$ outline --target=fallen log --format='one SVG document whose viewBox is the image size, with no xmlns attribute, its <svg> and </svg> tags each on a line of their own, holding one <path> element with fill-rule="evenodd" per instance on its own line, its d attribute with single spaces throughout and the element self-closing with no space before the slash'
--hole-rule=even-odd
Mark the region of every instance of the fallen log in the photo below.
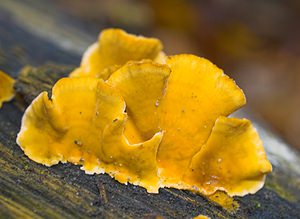
<svg viewBox="0 0 300 219">
<path fill-rule="evenodd" d="M 18 78 L 15 86 L 17 94 L 16 101 L 4 104 L 0 111 L 0 218 L 7 218 L 104 218 L 155 218 L 159 216 L 166 218 L 191 218 L 200 214 L 206 215 L 213 218 L 299 218 L 300 206 L 300 168 L 299 153 L 293 150 L 276 136 L 270 132 L 259 122 L 255 122 L 266 148 L 266 152 L 274 167 L 273 171 L 267 178 L 265 187 L 254 195 L 248 195 L 244 197 L 235 197 L 234 200 L 220 197 L 213 197 L 209 198 L 186 191 L 173 189 L 161 189 L 159 194 L 148 194 L 144 189 L 131 185 L 122 185 L 106 175 L 87 175 L 76 166 L 69 164 L 60 164 L 49 168 L 34 162 L 26 157 L 15 141 L 20 125 L 23 112 L 37 94 L 44 90 L 50 91 L 53 84 L 61 77 L 66 76 L 73 67 L 79 64 L 80 55 L 73 50 L 59 44 L 61 38 L 49 38 L 44 34 L 48 31 L 57 36 L 59 29 L 48 29 L 54 27 L 44 26 L 39 26 L 39 31 L 34 31 L 29 23 L 41 22 L 45 19 L 62 19 L 58 16 L 51 16 L 51 12 L 43 17 L 44 10 L 49 8 L 45 0 L 42 6 L 34 7 L 33 1 L 3 0 L 0 6 L 0 68 L 14 77 Z M 25 9 L 31 13 L 35 20 L 22 20 L 20 17 Z M 82 38 L 68 39 L 74 43 L 72 48 L 76 48 L 76 43 L 83 41 L 82 45 L 89 44 Z M 68 29 L 69 36 L 79 36 L 74 29 Z M 66 21 L 59 20 L 61 24 L 66 26 Z M 41 66 L 37 67 L 28 66 L 19 71 L 25 65 Z M 45 65 L 42 64 L 50 61 L 54 63 Z M 246 117 L 252 117 L 247 112 Z M 68 23 L 69 28 L 73 25 Z M 222 203 L 223 207 L 217 203 Z"/>
</svg>

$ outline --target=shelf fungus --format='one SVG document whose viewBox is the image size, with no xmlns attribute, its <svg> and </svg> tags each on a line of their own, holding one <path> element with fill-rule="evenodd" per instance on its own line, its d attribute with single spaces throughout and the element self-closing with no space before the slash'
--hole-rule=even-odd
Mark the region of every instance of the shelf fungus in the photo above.
<svg viewBox="0 0 300 219">
<path fill-rule="evenodd" d="M 58 81 L 53 88 L 51 100 L 46 92 L 41 93 L 32 103 L 27 109 L 23 117 L 21 129 L 18 135 L 17 142 L 21 147 L 29 158 L 39 163 L 49 166 L 62 162 L 70 162 L 76 164 L 82 165 L 82 169 L 89 173 L 107 173 L 122 183 L 130 183 L 141 186 L 146 188 L 148 192 L 158 192 L 158 182 L 156 158 L 157 150 L 162 137 L 162 132 L 156 133 L 150 140 L 137 144 L 129 144 L 123 133 L 126 122 L 127 116 L 124 112 L 125 108 L 125 103 L 122 97 L 109 86 L 100 79 L 92 78 L 65 78 Z"/>
<path fill-rule="evenodd" d="M 10 101 L 14 96 L 14 87 L 13 89 L 14 83 L 16 81 L 9 76 L 7 74 L 0 70 L 0 109 L 2 106 L 3 102 Z"/>
<path fill-rule="evenodd" d="M 25 111 L 17 141 L 28 157 L 37 162 L 49 166 L 62 162 L 69 162 L 80 165 L 86 173 L 107 173 L 122 183 L 130 183 L 144 187 L 149 192 L 157 193 L 161 187 L 170 187 L 189 190 L 211 196 L 217 191 L 223 191 L 232 196 L 243 196 L 257 191 L 263 186 L 266 174 L 272 171 L 272 167 L 266 156 L 262 143 L 255 129 L 249 120 L 226 117 L 247 103 L 243 91 L 223 71 L 206 59 L 191 55 L 184 54 L 167 57 L 161 53 L 162 46 L 159 40 L 133 36 L 117 29 L 109 29 L 102 32 L 98 42 L 92 45 L 85 54 L 80 67 L 73 72 L 70 78 L 63 78 L 53 86 L 51 100 L 46 92 L 41 93 Z"/>
<path fill-rule="evenodd" d="M 241 89 L 220 69 L 207 60 L 191 55 L 178 55 L 167 58 L 166 65 L 161 65 L 144 61 L 139 63 L 135 62 L 128 63 L 111 75 L 107 82 L 119 91 L 127 104 L 127 110 L 129 118 L 125 131 L 125 135 L 132 144 L 147 140 L 156 132 L 163 131 L 164 135 L 157 154 L 157 162 L 159 170 L 160 186 L 186 189 L 196 191 L 208 195 L 212 194 L 218 190 L 226 191 L 230 196 L 243 195 L 255 192 L 263 186 L 266 173 L 270 172 L 272 168 L 266 157 L 263 146 L 256 131 L 248 120 L 242 119 L 231 119 L 226 117 L 245 104 L 245 97 Z"/>
<path fill-rule="evenodd" d="M 100 33 L 98 41 L 90 46 L 84 54 L 82 59 L 81 66 L 73 71 L 70 75 L 72 77 L 96 77 L 104 79 L 108 79 L 111 72 L 119 67 L 129 61 L 134 60 L 138 60 L 149 59 L 154 60 L 158 62 L 164 62 L 165 56 L 162 50 L 162 44 L 158 39 L 132 35 L 127 33 L 120 29 L 106 29 Z"/>
</svg>

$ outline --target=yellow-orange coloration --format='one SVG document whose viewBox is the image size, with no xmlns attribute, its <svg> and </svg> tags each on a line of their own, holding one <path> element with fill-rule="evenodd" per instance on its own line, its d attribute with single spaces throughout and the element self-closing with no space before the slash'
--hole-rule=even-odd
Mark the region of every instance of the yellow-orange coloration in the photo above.
<svg viewBox="0 0 300 219">
<path fill-rule="evenodd" d="M 202 146 L 215 135 L 214 131 L 219 127 L 220 121 L 228 115 L 245 104 L 245 97 L 241 89 L 227 76 L 218 68 L 207 60 L 190 55 L 178 55 L 167 59 L 167 64 L 171 71 L 170 77 L 168 68 L 149 62 L 135 62 L 129 63 L 111 75 L 108 82 L 120 91 L 128 105 L 129 122 L 126 128 L 128 138 L 134 142 L 142 141 L 160 130 L 164 132 L 164 136 L 159 148 L 157 160 L 160 170 L 161 186 L 181 188 L 197 191 L 207 195 L 212 194 L 217 190 L 224 190 L 230 195 L 242 195 L 256 191 L 263 185 L 265 174 L 271 171 L 271 166 L 266 158 L 263 147 L 254 128 L 251 135 L 242 139 L 235 136 L 239 131 L 238 129 L 232 130 L 228 129 L 224 131 L 232 141 L 226 142 L 229 148 L 233 148 L 235 143 L 242 144 L 247 150 L 244 155 L 248 160 L 252 159 L 253 164 L 257 165 L 250 174 L 257 173 L 256 179 L 240 175 L 241 179 L 236 179 L 232 174 L 229 178 L 233 180 L 239 180 L 237 184 L 241 184 L 241 189 L 237 190 L 223 180 L 223 187 L 218 187 L 196 175 L 193 169 L 200 170 L 202 159 L 197 160 L 198 153 L 203 152 Z M 227 119 L 230 121 L 243 122 L 251 126 L 248 120 Z M 207 176 L 214 177 L 213 170 Z M 229 151 L 228 155 L 236 151 Z M 266 166 L 259 166 L 261 162 Z M 228 158 L 233 164 L 234 160 Z M 150 118 L 144 115 L 152 115 Z M 200 185 L 194 182 L 203 183 Z M 222 137 L 217 135 L 217 139 Z M 254 146 L 258 150 L 253 150 Z M 195 167 L 192 165 L 200 165 Z"/>
<path fill-rule="evenodd" d="M 15 81 L 5 73 L 4 72 L 0 70 L 0 109 L 2 106 L 3 102 L 10 101 L 14 96 L 14 88 L 13 90 L 14 83 Z"/>
<path fill-rule="evenodd" d="M 127 111 L 129 118 L 125 131 L 125 134 L 130 142 L 136 143 L 151 138 L 156 132 L 160 131 L 159 124 L 158 109 L 159 103 L 163 95 L 163 93 L 166 87 L 167 80 L 170 74 L 170 69 L 165 65 L 158 64 L 151 61 L 142 61 L 130 62 L 111 75 L 111 76 L 107 82 L 121 93 L 127 105 Z"/>
<path fill-rule="evenodd" d="M 82 169 L 89 173 L 101 173 L 106 172 L 119 181 L 123 183 L 130 183 L 143 186 L 150 192 L 158 192 L 158 183 L 156 159 L 157 149 L 162 137 L 161 133 L 155 134 L 153 138 L 145 142 L 133 145 L 129 144 L 123 133 L 127 115 L 124 113 L 125 107 L 125 103 L 122 97 L 103 81 L 95 78 L 64 78 L 57 82 L 52 91 L 52 96 L 50 101 L 46 92 L 41 93 L 28 108 L 23 117 L 21 129 L 18 135 L 17 141 L 28 157 L 37 162 L 48 166 L 62 162 L 69 162 L 82 165 Z"/>
<path fill-rule="evenodd" d="M 126 33 L 125 31 L 118 29 L 106 29 L 100 33 L 99 40 L 95 43 L 90 46 L 84 54 L 82 59 L 81 66 L 71 73 L 70 77 L 96 77 L 101 78 L 105 80 L 109 77 L 103 70 L 111 66 L 122 65 L 131 60 L 135 60 L 150 59 L 154 60 L 158 62 L 164 62 L 165 55 L 161 52 L 162 48 L 162 44 L 158 39 L 152 38 L 147 38 Z"/>
<path fill-rule="evenodd" d="M 262 187 L 264 183 L 265 174 L 272 170 L 271 164 L 269 162 L 266 157 L 262 143 L 256 131 L 249 120 L 242 119 L 219 117 L 216 122 L 212 130 L 211 134 L 206 143 L 196 155 L 192 159 L 191 164 L 184 177 L 184 182 L 189 184 L 194 190 L 198 190 L 204 194 L 211 194 L 218 190 L 226 191 L 231 196 L 237 195 L 242 196 L 250 193 L 254 193 Z"/>
<path fill-rule="evenodd" d="M 208 195 L 207 197 L 208 199 L 218 204 L 224 209 L 230 212 L 236 212 L 239 208 L 239 204 L 233 197 L 229 196 L 226 192 L 222 191 L 218 191 L 211 195 Z"/>
<path fill-rule="evenodd" d="M 171 69 L 172 72 L 169 78 L 165 96 L 161 101 L 160 107 L 160 116 L 161 122 L 160 126 L 165 132 L 158 154 L 158 163 L 161 170 L 161 177 L 165 180 L 164 185 L 172 187 L 177 184 L 181 183 L 182 177 L 189 164 L 191 159 L 201 148 L 206 141 L 217 118 L 221 115 L 228 115 L 245 104 L 245 97 L 241 89 L 226 75 L 221 70 L 206 59 L 197 57 L 192 55 L 177 55 L 167 59 L 167 63 Z"/>
<path fill-rule="evenodd" d="M 194 219 L 209 219 L 211 218 L 207 216 L 200 214 L 202 215 L 199 215 L 193 218 Z"/>
<path fill-rule="evenodd" d="M 217 191 L 223 191 L 232 196 L 237 195 L 241 196 L 258 191 L 264 184 L 265 175 L 273 169 L 267 159 L 262 143 L 256 131 L 249 120 L 229 118 L 225 117 L 244 105 L 246 101 L 243 91 L 219 68 L 206 59 L 186 54 L 168 57 L 161 51 L 162 46 L 159 40 L 134 36 L 117 29 L 109 29 L 102 32 L 98 43 L 93 44 L 84 55 L 81 66 L 72 73 L 70 78 L 61 79 L 53 88 L 51 101 L 46 92 L 41 93 L 32 103 L 24 114 L 21 128 L 17 141 L 28 157 L 35 161 L 49 166 L 61 162 L 69 162 L 82 165 L 82 169 L 89 173 L 107 173 L 122 183 L 130 183 L 144 187 L 149 192 L 158 192 L 159 187 L 171 187 L 190 190 L 210 196 Z"/>
</svg>

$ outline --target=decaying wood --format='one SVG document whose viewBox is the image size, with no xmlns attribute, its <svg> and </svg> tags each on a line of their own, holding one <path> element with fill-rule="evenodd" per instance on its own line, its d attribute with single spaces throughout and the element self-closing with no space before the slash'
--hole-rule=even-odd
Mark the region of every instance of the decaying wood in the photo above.
<svg viewBox="0 0 300 219">
<path fill-rule="evenodd" d="M 107 176 L 98 175 L 92 177 L 96 188 L 97 202 L 101 207 L 110 205 L 113 201 L 110 195 L 114 193 L 114 200 L 120 199 L 126 201 L 123 203 L 118 202 L 117 206 L 126 204 L 128 205 L 126 214 L 120 214 L 123 216 L 138 216 L 151 214 L 156 215 L 161 215 L 167 217 L 192 217 L 201 213 L 205 213 L 210 216 L 225 217 L 260 217 L 264 216 L 268 217 L 283 216 L 287 217 L 297 216 L 300 207 L 296 207 L 299 202 L 299 185 L 297 185 L 297 175 L 293 176 L 294 172 L 288 169 L 275 166 L 274 172 L 267 178 L 266 187 L 254 195 L 249 195 L 244 198 L 234 198 L 240 206 L 238 210 L 230 212 L 228 209 L 224 209 L 216 204 L 199 195 L 195 195 L 190 192 L 171 189 L 161 189 L 159 195 L 147 194 L 143 189 L 138 187 L 121 185 Z M 45 90 L 50 92 L 53 85 L 59 78 L 65 76 L 72 68 L 61 66 L 56 66 L 52 64 L 43 66 L 39 68 L 27 66 L 22 70 L 15 86 L 20 96 L 26 101 L 21 104 L 28 105 L 40 92 Z M 79 186 L 82 187 L 81 178 L 91 177 L 85 175 L 76 168 L 71 165 L 60 165 L 59 170 L 69 174 L 74 170 L 79 175 L 78 180 Z M 52 173 L 52 167 L 47 170 Z M 107 190 L 108 183 L 111 190 Z M 136 195 L 131 194 L 134 190 Z M 139 203 L 141 199 L 144 203 Z M 122 199 L 125 195 L 126 199 Z"/>
<path fill-rule="evenodd" d="M 92 217 L 101 218 L 153 218 L 160 216 L 167 218 L 191 218 L 200 214 L 206 215 L 214 218 L 298 218 L 300 210 L 300 180 L 299 175 L 300 163 L 297 159 L 297 153 L 291 150 L 275 136 L 271 134 L 263 128 L 259 128 L 274 170 L 267 178 L 265 187 L 254 195 L 233 198 L 240 205 L 237 210 L 230 211 L 202 196 L 187 191 L 172 189 L 161 189 L 159 194 L 149 194 L 142 188 L 130 185 L 122 185 L 106 175 L 87 175 L 77 166 L 70 164 L 60 164 L 49 168 L 34 162 L 26 157 L 15 141 L 20 125 L 23 111 L 37 94 L 44 90 L 50 91 L 52 86 L 59 78 L 67 75 L 72 68 L 68 65 L 79 65 L 80 56 L 55 43 L 53 39 L 49 40 L 33 31 L 14 18 L 14 13 L 20 13 L 20 7 L 34 13 L 34 7 L 31 8 L 33 0 L 3 0 L 4 4 L 0 5 L 0 68 L 15 77 L 19 76 L 15 86 L 18 98 L 12 102 L 4 104 L 0 111 L 0 218 L 88 218 Z M 48 7 L 46 1 L 42 1 L 46 6 L 40 6 L 39 11 Z M 13 3 L 19 6 L 17 11 L 14 11 Z M 61 64 L 43 64 L 50 61 Z M 28 66 L 19 71 L 25 65 L 41 66 L 37 67 Z"/>
</svg>

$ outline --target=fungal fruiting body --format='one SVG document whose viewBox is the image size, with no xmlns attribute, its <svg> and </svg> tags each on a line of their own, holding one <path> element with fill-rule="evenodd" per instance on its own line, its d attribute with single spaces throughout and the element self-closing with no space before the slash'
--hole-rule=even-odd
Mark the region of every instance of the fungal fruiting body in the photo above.
<svg viewBox="0 0 300 219">
<path fill-rule="evenodd" d="M 255 192 L 263 186 L 265 174 L 271 171 L 271 166 L 266 157 L 263 146 L 256 131 L 248 120 L 227 118 L 227 116 L 245 104 L 245 97 L 241 89 L 220 69 L 207 60 L 191 55 L 178 55 L 167 58 L 165 66 L 154 63 L 145 62 L 127 64 L 111 75 L 107 82 L 121 93 L 127 105 L 129 120 L 127 124 L 125 134 L 130 142 L 136 143 L 146 140 L 157 131 L 163 131 L 164 135 L 158 149 L 157 158 L 157 163 L 159 171 L 160 186 L 187 189 L 196 191 L 209 195 L 218 190 L 224 190 L 230 195 L 243 195 Z M 161 92 L 154 91 L 160 88 Z M 160 71 L 160 80 L 158 76 Z"/>
<path fill-rule="evenodd" d="M 243 196 L 249 193 L 254 193 L 263 186 L 265 178 L 265 174 L 271 171 L 271 166 L 266 157 L 262 143 L 256 131 L 253 127 L 250 121 L 245 119 L 229 118 L 221 116 L 216 120 L 211 133 L 205 144 L 202 147 L 193 157 L 189 167 L 184 176 L 183 181 L 188 185 L 187 190 L 191 186 L 198 189 L 205 194 L 212 194 L 218 190 L 225 190 L 230 196 L 237 195 Z"/>
<path fill-rule="evenodd" d="M 69 162 L 82 165 L 82 169 L 89 173 L 108 173 L 122 183 L 128 182 L 145 187 L 150 192 L 157 192 L 158 188 L 158 182 L 156 158 L 157 150 L 162 136 L 161 132 L 156 133 L 151 139 L 142 143 L 134 144 L 130 144 L 126 139 L 123 134 L 124 127 L 126 123 L 127 116 L 124 112 L 125 108 L 125 103 L 122 97 L 114 90 L 100 79 L 92 78 L 64 78 L 57 82 L 52 91 L 52 96 L 50 100 L 46 92 L 41 93 L 32 103 L 27 109 L 23 117 L 21 130 L 18 136 L 17 142 L 22 148 L 27 156 L 37 162 L 50 166 L 62 162 Z"/>
<path fill-rule="evenodd" d="M 72 77 L 96 77 L 101 78 L 105 80 L 109 77 L 111 70 L 106 68 L 111 68 L 116 69 L 120 65 L 122 65 L 129 61 L 134 60 L 150 59 L 159 62 L 163 62 L 165 56 L 162 51 L 162 46 L 161 42 L 157 39 L 153 38 L 147 38 L 126 33 L 126 32 L 120 29 L 107 29 L 102 31 L 97 42 L 91 45 L 87 50 L 84 55 L 82 59 L 81 66 L 73 71 L 70 75 Z"/>
<path fill-rule="evenodd" d="M 157 59 L 162 50 L 159 40 L 135 37 L 119 30 L 110 29 L 100 35 L 100 40 L 85 54 L 81 65 L 70 78 L 61 79 L 53 88 L 51 100 L 45 91 L 35 99 L 25 112 L 17 141 L 28 157 L 35 161 L 49 166 L 61 162 L 70 162 L 81 165 L 87 173 L 107 173 L 122 183 L 130 183 L 144 187 L 149 192 L 157 192 L 160 187 L 170 187 L 190 190 L 210 195 L 219 190 L 227 192 L 230 196 L 254 193 L 263 186 L 266 174 L 272 170 L 271 163 L 267 160 L 261 140 L 249 120 L 244 119 L 228 118 L 227 116 L 245 104 L 245 97 L 241 89 L 220 69 L 207 60 L 191 55 L 179 55 Z M 141 49 L 132 48 L 135 45 Z"/>
<path fill-rule="evenodd" d="M 134 62 L 129 62 L 111 75 L 107 82 L 110 85 L 120 92 L 126 103 L 129 120 L 125 130 L 125 134 L 130 142 L 135 143 L 149 139 L 155 132 L 162 130 L 159 125 L 159 102 L 163 96 L 165 91 L 170 73 L 170 68 L 166 65 L 157 64 L 151 61 Z"/>
<path fill-rule="evenodd" d="M 165 96 L 160 103 L 160 109 L 161 127 L 165 132 L 164 138 L 159 150 L 157 159 L 162 170 L 161 174 L 165 181 L 166 185 L 177 183 L 181 181 L 184 173 L 188 167 L 192 156 L 198 152 L 207 139 L 217 118 L 222 115 L 227 115 L 243 105 L 245 102 L 244 94 L 228 76 L 224 75 L 222 71 L 207 60 L 191 55 L 179 55 L 168 58 L 167 63 L 170 67 L 172 72 L 168 81 L 168 85 Z"/>
<path fill-rule="evenodd" d="M 0 69 L 0 109 L 3 103 L 3 102 L 10 101 L 14 96 L 14 88 L 13 90 L 14 82 L 15 82 L 13 78 L 12 78 L 2 71 Z"/>
</svg>

